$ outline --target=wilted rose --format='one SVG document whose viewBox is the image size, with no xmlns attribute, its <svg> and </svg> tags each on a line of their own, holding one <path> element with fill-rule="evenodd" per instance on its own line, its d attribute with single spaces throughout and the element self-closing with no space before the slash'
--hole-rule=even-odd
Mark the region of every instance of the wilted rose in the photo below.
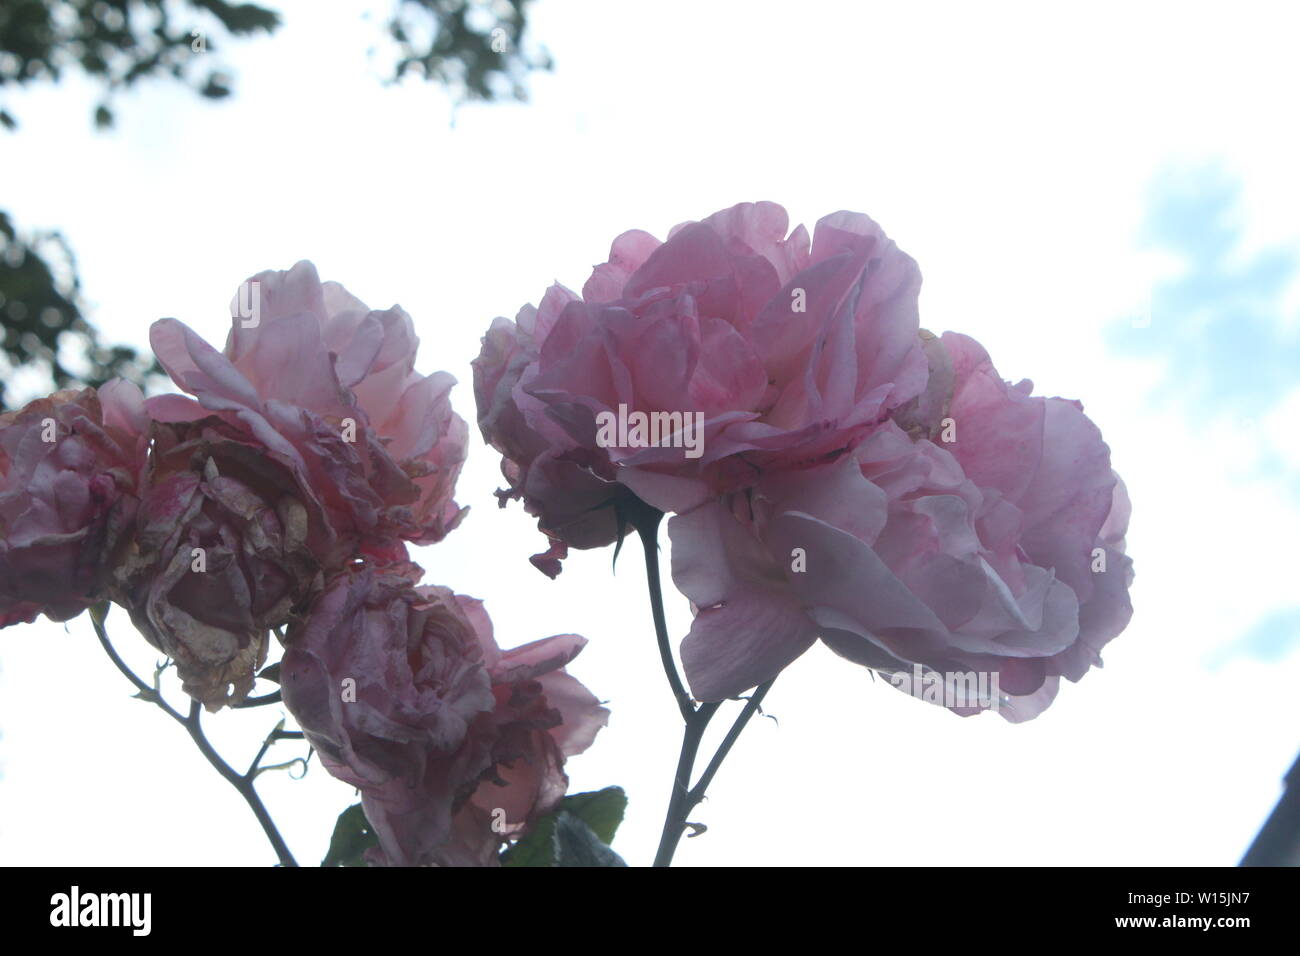
<svg viewBox="0 0 1300 956">
<path fill-rule="evenodd" d="M 585 642 L 574 636 L 559 637 L 500 654 L 480 602 L 437 587 L 414 588 L 404 577 L 360 567 L 332 578 L 306 618 L 289 630 L 282 666 L 283 698 L 331 773 L 361 790 L 364 810 L 380 841 L 373 862 L 390 865 L 492 865 L 497 848 L 553 806 L 564 794 L 563 758 L 587 746 L 606 714 L 588 693 L 561 670 Z"/>
<path fill-rule="evenodd" d="M 332 531 L 319 504 L 299 482 L 296 472 L 271 456 L 247 432 L 214 416 L 196 421 L 155 426 L 153 448 L 141 489 L 141 501 L 131 542 L 117 571 L 113 598 L 127 608 L 139 632 L 174 661 L 186 691 L 212 709 L 241 700 L 252 688 L 255 672 L 266 660 L 269 630 L 286 625 L 293 614 L 302 610 L 321 586 L 322 572 L 315 554 L 332 552 Z"/>
<path fill-rule="evenodd" d="M 255 320 L 235 315 L 225 354 L 215 350 L 176 319 L 161 319 L 150 331 L 155 354 L 176 383 L 198 399 L 169 394 L 148 400 L 151 415 L 172 424 L 216 414 L 248 431 L 271 455 L 294 469 L 327 513 L 340 545 L 334 555 L 317 555 L 326 567 L 339 567 L 359 551 L 385 560 L 405 557 L 400 542 L 433 543 L 455 527 L 463 513 L 451 498 L 465 453 L 467 426 L 451 410 L 447 394 L 454 381 L 446 372 L 422 377 L 412 370 L 416 342 L 408 315 L 396 308 L 382 313 L 369 311 L 335 284 L 320 284 L 310 263 L 301 263 L 288 273 L 264 273 L 245 284 L 258 290 Z"/>
<path fill-rule="evenodd" d="M 486 440 L 502 453 L 511 496 L 520 497 L 551 540 L 551 549 L 534 562 L 554 577 L 566 547 L 590 548 L 611 542 L 616 534 L 615 504 L 631 493 L 658 510 L 685 512 L 714 496 L 751 487 L 764 475 L 826 463 L 851 450 L 895 409 L 919 396 L 926 382 L 926 362 L 918 337 L 917 298 L 920 279 L 916 266 L 867 216 L 840 211 L 819 221 L 811 240 L 802 225 L 787 235 L 787 213 L 774 203 L 742 204 L 674 229 L 665 243 L 636 230 L 614 241 L 609 261 L 596 268 L 580 296 L 556 284 L 535 308 L 526 305 L 513 323 L 499 317 L 488 332 L 474 367 L 479 423 Z"/>
<path fill-rule="evenodd" d="M 568 789 L 564 760 L 587 750 L 610 714 L 586 687 L 563 670 L 587 642 L 574 634 L 550 637 L 503 652 L 496 646 L 490 622 L 478 601 L 458 597 L 464 611 L 473 619 L 491 678 L 495 703 L 490 721 L 479 721 L 470 732 L 491 734 L 493 767 L 454 818 L 451 837 L 437 857 L 441 865 L 497 865 L 499 852 L 506 843 L 523 835 L 542 817 L 556 808 Z"/>
<path fill-rule="evenodd" d="M 140 472 L 145 462 L 147 422 L 139 389 L 116 380 L 98 390 L 62 391 L 0 416 L 0 626 L 32 621 L 40 612 L 58 621 L 70 619 L 101 598 L 135 512 Z"/>
</svg>

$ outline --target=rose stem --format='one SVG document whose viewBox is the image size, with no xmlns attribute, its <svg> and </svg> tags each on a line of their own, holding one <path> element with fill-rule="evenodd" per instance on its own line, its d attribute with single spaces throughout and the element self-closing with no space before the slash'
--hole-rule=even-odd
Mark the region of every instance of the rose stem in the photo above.
<svg viewBox="0 0 1300 956">
<path fill-rule="evenodd" d="M 636 515 L 631 519 L 642 541 L 644 551 L 649 594 L 658 647 L 665 673 L 683 719 L 689 725 L 696 711 L 676 669 L 667 630 L 661 586 L 658 556 L 657 531 L 663 512 L 647 508 L 646 513 Z"/>
<path fill-rule="evenodd" d="M 196 700 L 192 701 L 188 716 L 183 716 L 168 704 L 157 689 L 150 687 L 129 668 L 114 649 L 103 625 L 103 617 L 108 612 L 105 605 L 101 614 L 92 608 L 90 616 L 100 642 L 112 662 L 136 687 L 142 699 L 154 703 L 174 720 L 183 726 L 202 754 L 221 776 L 235 788 L 249 805 L 276 853 L 281 865 L 293 867 L 298 866 L 265 806 L 256 792 L 253 782 L 259 769 L 258 765 L 275 733 L 270 737 L 246 774 L 238 774 L 218 755 L 205 736 L 201 724 L 202 705 Z"/>
<path fill-rule="evenodd" d="M 630 522 L 637 530 L 643 544 L 649 593 L 658 647 L 665 673 L 685 723 L 683 739 L 666 818 L 654 864 L 657 868 L 669 866 L 686 825 L 686 816 L 704 797 L 707 789 L 732 747 L 759 706 L 775 678 L 760 686 L 749 699 L 694 788 L 690 788 L 690 779 L 705 729 L 719 706 L 717 702 L 694 706 L 676 669 L 666 626 L 658 558 L 657 531 L 663 515 L 656 509 L 642 506 L 628 509 Z"/>
<path fill-rule="evenodd" d="M 756 689 L 729 730 L 695 786 L 688 790 L 690 775 L 704 730 L 719 703 L 702 704 L 687 724 L 672 795 L 654 866 L 669 867 L 686 826 L 688 814 L 704 799 L 707 789 L 727 756 L 774 682 L 774 677 Z"/>
</svg>

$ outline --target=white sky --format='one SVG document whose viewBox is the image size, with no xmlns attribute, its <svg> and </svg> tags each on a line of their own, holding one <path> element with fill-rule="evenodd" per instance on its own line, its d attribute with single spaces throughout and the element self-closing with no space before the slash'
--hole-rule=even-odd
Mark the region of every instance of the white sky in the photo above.
<svg viewBox="0 0 1300 956">
<path fill-rule="evenodd" d="M 1267 663 L 1241 654 L 1206 663 L 1270 613 L 1294 606 L 1300 519 L 1294 425 L 1300 390 L 1257 416 L 1263 428 L 1200 417 L 1177 403 L 1178 370 L 1111 351 L 1104 335 L 1171 265 L 1138 248 L 1150 187 L 1168 170 L 1216 164 L 1241 184 L 1244 251 L 1300 239 L 1300 145 L 1294 130 L 1296 12 L 1285 5 L 1091 4 L 1066 12 L 1038 4 L 539 2 L 532 33 L 555 54 L 556 73 L 533 78 L 533 103 L 461 109 L 452 128 L 447 96 L 429 84 L 381 85 L 382 66 L 365 58 L 379 27 L 360 24 L 357 4 L 280 0 L 286 23 L 277 35 L 227 48 L 237 95 L 222 106 L 163 85 L 121 99 L 115 134 L 92 132 L 93 89 L 72 81 L 10 101 L 23 127 L 0 151 L 0 197 L 23 228 L 60 227 L 74 245 L 95 321 L 107 338 L 143 346 L 152 320 L 175 315 L 220 346 L 232 291 L 247 275 L 307 258 L 375 308 L 398 302 L 413 315 L 423 340 L 417 368 L 453 371 L 459 412 L 474 421 L 469 363 L 490 320 L 538 298 L 554 278 L 578 289 L 617 233 L 636 226 L 656 233 L 742 200 L 775 199 L 805 224 L 841 207 L 870 213 L 922 265 L 922 324 L 975 335 L 1010 380 L 1031 376 L 1042 393 L 1081 398 L 1104 432 L 1134 500 L 1135 620 L 1095 671 L 1034 722 L 1015 727 L 991 715 L 965 720 L 905 697 L 818 647 L 784 673 L 766 702 L 779 721 L 755 720 L 694 816 L 710 829 L 681 847 L 678 864 L 1235 864 L 1266 815 L 1299 744 L 1300 652 Z M 275 859 L 250 813 L 164 715 L 130 698 L 83 617 L 66 628 L 45 622 L 0 634 L 0 861 L 15 864 L 261 864 Z M 433 582 L 485 599 L 504 647 L 571 630 L 592 639 L 572 670 L 613 708 L 612 724 L 570 768 L 574 791 L 620 783 L 632 802 L 615 846 L 632 865 L 652 859 L 681 731 L 655 655 L 639 555 L 631 543 L 612 577 L 609 550 L 576 554 L 553 583 L 526 563 L 541 539 L 520 507 L 496 510 L 499 459 L 475 434 L 457 498 L 474 509 L 458 533 L 418 555 Z M 315 765 L 304 781 L 269 774 L 261 789 L 301 863 L 321 859 L 336 815 L 354 796 Z M 214 739 L 241 769 L 279 713 L 270 708 L 209 719 Z M 153 656 L 116 610 L 110 630 L 141 672 Z M 668 592 L 670 627 L 680 637 L 690 621 L 684 597 Z M 1293 467 L 1287 476 L 1254 466 L 1271 442 Z M 1293 283 L 1278 326 L 1300 328 L 1300 297 Z"/>
</svg>

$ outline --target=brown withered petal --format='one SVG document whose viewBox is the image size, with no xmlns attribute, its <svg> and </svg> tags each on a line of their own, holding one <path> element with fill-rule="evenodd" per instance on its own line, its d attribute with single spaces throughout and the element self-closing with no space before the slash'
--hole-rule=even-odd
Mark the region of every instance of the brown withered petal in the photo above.
<svg viewBox="0 0 1300 956">
<path fill-rule="evenodd" d="M 286 625 L 321 587 L 322 574 L 310 547 L 313 506 L 290 472 L 266 457 L 249 456 L 249 447 L 233 429 L 213 419 L 194 423 L 155 426 L 155 451 L 142 492 L 134 544 L 117 574 L 114 598 L 129 609 L 134 623 L 149 642 L 175 660 L 185 690 L 212 710 L 243 699 L 252 688 L 255 673 L 266 660 L 269 630 Z"/>
</svg>

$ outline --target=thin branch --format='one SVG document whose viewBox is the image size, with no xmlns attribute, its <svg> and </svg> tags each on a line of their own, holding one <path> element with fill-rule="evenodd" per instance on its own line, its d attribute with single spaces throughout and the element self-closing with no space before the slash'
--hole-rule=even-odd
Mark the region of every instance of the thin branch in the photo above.
<svg viewBox="0 0 1300 956">
<path fill-rule="evenodd" d="M 742 710 L 695 786 L 689 792 L 683 813 L 688 814 L 703 799 L 708 788 L 728 754 L 754 714 L 760 710 L 761 702 L 775 681 L 775 677 L 757 688 Z"/>
<path fill-rule="evenodd" d="M 249 775 L 239 775 L 218 755 L 204 734 L 201 725 L 202 705 L 194 699 L 188 717 L 184 722 L 187 730 L 203 754 L 217 771 L 236 789 L 249 805 L 283 866 L 297 867 L 297 863 L 280 834 L 272 818 L 254 788 L 255 766 Z"/>
<path fill-rule="evenodd" d="M 664 826 L 653 867 L 669 867 L 684 828 L 685 804 L 695 759 L 706 727 L 719 706 L 717 702 L 701 704 L 687 721 Z"/>
<path fill-rule="evenodd" d="M 692 721 L 688 722 L 684 738 L 672 795 L 654 866 L 659 867 L 670 866 L 682 834 L 688 825 L 687 817 L 701 801 L 721 766 L 753 715 L 760 710 L 761 702 L 775 681 L 774 677 L 758 688 L 748 700 L 694 787 L 689 782 L 697 752 L 706 726 L 720 704 L 716 703 L 702 704 Z"/>
<path fill-rule="evenodd" d="M 246 698 L 240 702 L 229 704 L 234 709 L 243 709 L 280 703 L 282 700 L 282 695 L 280 690 L 275 691 L 258 697 Z"/>
<path fill-rule="evenodd" d="M 281 719 L 271 733 L 266 737 L 257 753 L 250 764 L 248 771 L 244 774 L 244 779 L 249 780 L 253 779 L 256 775 L 262 759 L 277 739 L 276 735 L 283 727 L 285 720 Z"/>
<path fill-rule="evenodd" d="M 90 616 L 98 638 L 110 659 L 118 669 L 137 689 L 141 698 L 155 704 L 173 719 L 183 726 L 200 751 L 217 772 L 237 790 L 252 810 L 283 866 L 298 866 L 253 785 L 257 765 L 275 737 L 275 731 L 267 740 L 248 774 L 241 775 L 230 767 L 215 750 L 205 736 L 201 723 L 202 705 L 193 699 L 188 716 L 183 716 L 166 702 L 158 687 L 150 687 L 128 667 L 112 645 L 104 626 L 105 611 L 92 609 Z"/>
<path fill-rule="evenodd" d="M 274 743 L 281 740 L 300 739 L 306 739 L 303 731 L 287 731 L 282 728 L 285 721 L 281 720 L 264 741 L 261 747 L 251 763 L 244 777 L 251 781 L 264 770 L 273 768 L 261 767 L 261 761 Z"/>
<path fill-rule="evenodd" d="M 634 498 L 621 504 L 620 523 L 625 519 L 637 530 L 643 545 L 649 594 L 658 648 L 665 673 L 685 725 L 682 744 L 664 825 L 654 863 L 655 867 L 669 867 L 686 825 L 686 816 L 702 800 L 709 785 L 775 679 L 770 680 L 756 690 L 729 731 L 695 787 L 691 789 L 690 782 L 699 748 L 706 728 L 720 706 L 718 702 L 694 704 L 677 671 L 666 626 L 659 565 L 657 536 L 663 513 Z"/>
<path fill-rule="evenodd" d="M 150 687 L 129 668 L 116 651 L 107 635 L 103 622 L 104 616 L 100 614 L 98 608 L 91 608 L 90 616 L 99 641 L 110 659 L 122 674 L 137 688 L 142 699 L 156 704 L 178 722 L 184 723 L 184 718 L 166 703 L 156 687 Z"/>
</svg>

